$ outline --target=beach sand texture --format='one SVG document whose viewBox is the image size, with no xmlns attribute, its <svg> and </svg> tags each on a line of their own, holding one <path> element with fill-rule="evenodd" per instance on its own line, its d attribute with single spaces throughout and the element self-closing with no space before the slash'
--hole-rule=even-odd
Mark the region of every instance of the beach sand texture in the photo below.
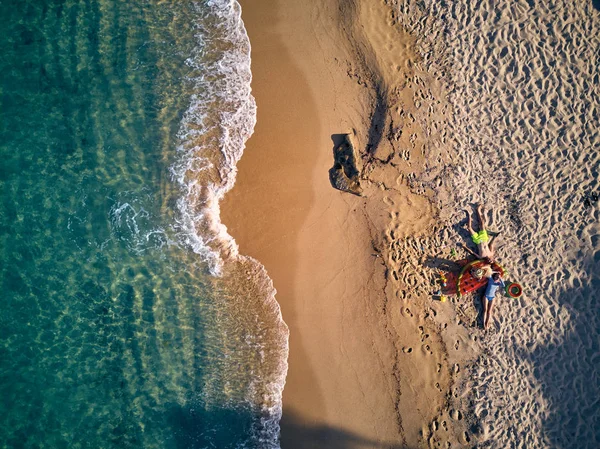
<svg viewBox="0 0 600 449">
<path fill-rule="evenodd" d="M 494 208 L 491 230 L 502 231 L 499 255 L 509 271 L 508 278 L 525 285 L 525 294 L 520 300 L 500 300 L 493 329 L 485 336 L 483 352 L 462 390 L 471 392 L 481 447 L 599 447 L 600 389 L 598 378 L 600 329 L 597 306 L 600 292 L 600 232 L 597 196 L 600 165 L 598 50 L 600 42 L 600 15 L 590 2 L 479 2 L 476 8 L 466 1 L 444 8 L 436 2 L 425 2 L 422 9 L 410 6 L 400 11 L 407 28 L 420 38 L 418 46 L 431 73 L 444 73 L 453 114 L 446 124 L 455 155 L 442 184 L 453 193 L 444 208 L 449 210 L 448 226 L 463 221 L 462 209 L 476 202 Z M 462 230 L 450 238 L 467 238 Z"/>
<path fill-rule="evenodd" d="M 290 329 L 289 368 L 283 399 L 281 447 L 596 447 L 599 443 L 598 314 L 595 310 L 600 286 L 600 234 L 598 204 L 591 193 L 598 192 L 598 51 L 600 18 L 590 3 L 546 2 L 454 3 L 385 1 L 320 2 L 315 4 L 268 0 L 241 5 L 252 46 L 253 91 L 258 105 L 257 127 L 240 162 L 237 184 L 222 204 L 222 217 L 241 250 L 263 263 L 274 283 L 283 316 Z M 477 202 L 492 208 L 490 230 L 501 231 L 499 256 L 513 279 L 525 286 L 525 295 L 518 300 L 498 299 L 490 332 L 478 327 L 479 300 L 467 297 L 444 303 L 431 300 L 438 267 L 452 265 L 465 254 L 456 244 L 469 242 L 463 212 Z M 327 174 L 333 163 L 332 149 L 344 133 L 350 133 L 360 156 L 362 198 L 332 189 Z"/>
</svg>

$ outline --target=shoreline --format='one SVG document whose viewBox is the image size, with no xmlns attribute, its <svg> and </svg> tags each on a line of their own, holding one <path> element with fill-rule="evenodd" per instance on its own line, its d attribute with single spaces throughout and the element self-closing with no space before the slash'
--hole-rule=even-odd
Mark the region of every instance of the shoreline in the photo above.
<svg viewBox="0 0 600 449">
<path fill-rule="evenodd" d="M 397 445 L 415 447 L 430 439 L 436 417 L 449 413 L 447 396 L 456 376 L 451 368 L 447 345 L 422 294 L 415 296 L 414 268 L 398 266 L 395 251 L 411 239 L 433 234 L 438 213 L 432 203 L 432 193 L 411 186 L 411 175 L 425 169 L 425 134 L 420 126 L 411 95 L 418 85 L 414 82 L 413 39 L 402 30 L 384 5 L 375 6 L 360 2 L 342 8 L 333 0 L 314 6 L 285 4 L 281 1 L 265 0 L 251 4 L 242 0 L 242 15 L 252 46 L 252 89 L 258 108 L 256 128 L 239 163 L 236 184 L 221 204 L 222 220 L 238 244 L 240 253 L 262 262 L 273 282 L 284 320 L 290 329 L 288 374 L 284 390 L 280 440 L 283 448 Z M 333 189 L 327 174 L 333 164 L 333 145 L 343 133 L 351 133 L 361 161 L 363 197 Z M 459 441 L 463 430 L 457 430 L 439 441 Z M 394 61 L 392 56 L 400 50 L 404 61 Z M 464 348 L 452 361 L 467 357 Z M 399 130 L 393 139 L 384 129 Z M 404 153 L 394 146 L 413 147 Z"/>
</svg>

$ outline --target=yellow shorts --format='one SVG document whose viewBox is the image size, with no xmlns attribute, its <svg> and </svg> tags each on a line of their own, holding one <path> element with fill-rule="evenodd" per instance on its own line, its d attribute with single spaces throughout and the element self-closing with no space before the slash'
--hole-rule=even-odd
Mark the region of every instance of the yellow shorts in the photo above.
<svg viewBox="0 0 600 449">
<path fill-rule="evenodd" d="M 486 230 L 485 229 L 471 235 L 473 243 L 477 244 L 478 245 L 482 243 L 485 243 L 489 241 L 489 237 Z"/>
</svg>

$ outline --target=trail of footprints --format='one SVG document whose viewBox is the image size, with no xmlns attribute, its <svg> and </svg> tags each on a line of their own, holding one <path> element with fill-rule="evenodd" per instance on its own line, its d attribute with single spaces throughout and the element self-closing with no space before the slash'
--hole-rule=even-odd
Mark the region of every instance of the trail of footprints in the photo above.
<svg viewBox="0 0 600 449">
<path fill-rule="evenodd" d="M 432 286 L 438 275 L 431 269 L 427 268 L 423 263 L 428 259 L 450 251 L 446 243 L 459 238 L 454 231 L 444 227 L 428 237 L 415 238 L 411 237 L 402 239 L 397 236 L 392 225 L 387 233 L 387 262 L 391 273 L 390 278 L 397 286 L 396 293 L 402 316 L 411 320 L 415 320 L 419 338 L 419 347 L 404 345 L 401 350 L 405 357 L 414 357 L 416 353 L 428 357 L 434 356 L 432 335 L 425 321 L 436 316 L 434 308 L 426 306 L 418 300 L 424 297 L 431 298 Z M 444 367 L 445 355 L 443 359 L 435 362 L 432 381 L 435 389 L 441 394 L 446 394 L 448 399 L 443 410 L 427 429 L 423 429 L 423 438 L 432 447 L 450 447 L 454 444 L 468 444 L 473 437 L 465 429 L 465 421 L 455 388 L 450 393 L 439 383 L 445 369 L 455 376 L 461 374 L 461 366 L 457 363 Z M 454 339 L 448 349 L 459 351 L 463 348 L 460 339 Z M 472 304 L 456 303 L 454 307 L 473 308 L 472 313 L 476 313 Z M 447 323 L 439 323 L 441 329 L 447 328 Z M 463 320 L 468 326 L 471 320 Z M 454 428 L 455 424 L 460 426 Z"/>
</svg>

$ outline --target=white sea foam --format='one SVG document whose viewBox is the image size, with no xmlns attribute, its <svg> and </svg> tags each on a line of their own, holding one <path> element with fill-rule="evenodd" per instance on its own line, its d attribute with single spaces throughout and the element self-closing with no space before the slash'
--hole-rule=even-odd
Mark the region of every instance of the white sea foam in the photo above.
<svg viewBox="0 0 600 449">
<path fill-rule="evenodd" d="M 252 437 L 259 447 L 278 448 L 279 422 L 282 412 L 282 393 L 287 371 L 288 331 L 275 298 L 275 290 L 264 268 L 258 261 L 239 255 L 236 243 L 220 220 L 219 202 L 234 185 L 237 171 L 236 165 L 242 155 L 246 141 L 252 134 L 256 120 L 256 104 L 251 94 L 250 43 L 241 16 L 241 6 L 234 0 L 213 0 L 197 6 L 198 21 L 196 25 L 197 50 L 186 61 L 193 73 L 189 80 L 193 85 L 194 94 L 182 119 L 178 135 L 181 143 L 178 149 L 178 161 L 171 167 L 172 177 L 183 193 L 176 203 L 180 214 L 176 228 L 180 242 L 188 246 L 208 264 L 211 274 L 229 284 L 229 294 L 239 297 L 229 299 L 248 314 L 253 314 L 253 306 L 267 317 L 266 324 L 272 327 L 263 335 L 247 336 L 248 348 L 256 347 L 256 354 L 261 354 L 261 365 L 270 366 L 269 379 L 255 378 L 247 394 L 253 408 L 257 407 L 257 397 L 263 397 L 259 402 L 261 420 Z M 243 326 L 244 320 L 237 317 L 231 322 Z M 231 274 L 231 266 L 244 271 Z M 236 369 L 234 359 L 231 369 Z M 224 356 L 223 364 L 229 363 Z"/>
<path fill-rule="evenodd" d="M 115 238 L 125 243 L 129 249 L 135 253 L 140 254 L 149 249 L 158 249 L 169 243 L 168 235 L 162 228 L 156 226 L 156 219 L 142 205 L 138 204 L 138 198 L 132 197 L 129 202 L 116 202 L 109 211 L 109 215 L 111 228 L 111 237 L 100 245 L 103 247 L 108 244 L 111 239 Z M 126 196 L 129 192 L 121 192 L 121 195 Z"/>
<path fill-rule="evenodd" d="M 424 68 L 446 84 L 453 113 L 449 121 L 449 135 L 453 135 L 456 161 L 445 186 L 456 193 L 452 206 L 456 208 L 455 223 L 465 217 L 461 209 L 478 202 L 495 209 L 493 228 L 502 229 L 500 256 L 506 264 L 511 278 L 524 284 L 525 296 L 512 304 L 500 301 L 495 328 L 485 339 L 487 350 L 464 387 L 473 392 L 474 408 L 480 428 L 478 447 L 596 447 L 600 444 L 598 396 L 598 384 L 589 381 L 598 377 L 597 353 L 600 328 L 596 297 L 600 294 L 598 264 L 600 257 L 598 203 L 593 201 L 593 193 L 598 191 L 600 142 L 599 91 L 598 77 L 600 34 L 600 16 L 589 1 L 466 1 L 446 2 L 428 1 L 400 3 L 400 15 L 407 29 L 418 37 Z"/>
<path fill-rule="evenodd" d="M 237 254 L 237 246 L 220 220 L 219 202 L 234 184 L 237 170 L 236 165 L 242 154 L 246 141 L 252 134 L 256 120 L 256 105 L 251 93 L 250 44 L 241 19 L 241 8 L 237 2 L 229 0 L 214 0 L 197 9 L 199 19 L 196 30 L 198 45 L 195 53 L 185 61 L 193 70 L 193 77 L 189 80 L 194 86 L 194 94 L 183 117 L 178 135 L 181 143 L 178 149 L 180 157 L 171 169 L 174 180 L 180 185 L 183 194 L 177 203 L 181 216 L 178 223 L 179 237 L 208 263 L 213 274 L 218 275 L 222 273 L 223 255 L 227 251 L 233 255 Z"/>
</svg>

